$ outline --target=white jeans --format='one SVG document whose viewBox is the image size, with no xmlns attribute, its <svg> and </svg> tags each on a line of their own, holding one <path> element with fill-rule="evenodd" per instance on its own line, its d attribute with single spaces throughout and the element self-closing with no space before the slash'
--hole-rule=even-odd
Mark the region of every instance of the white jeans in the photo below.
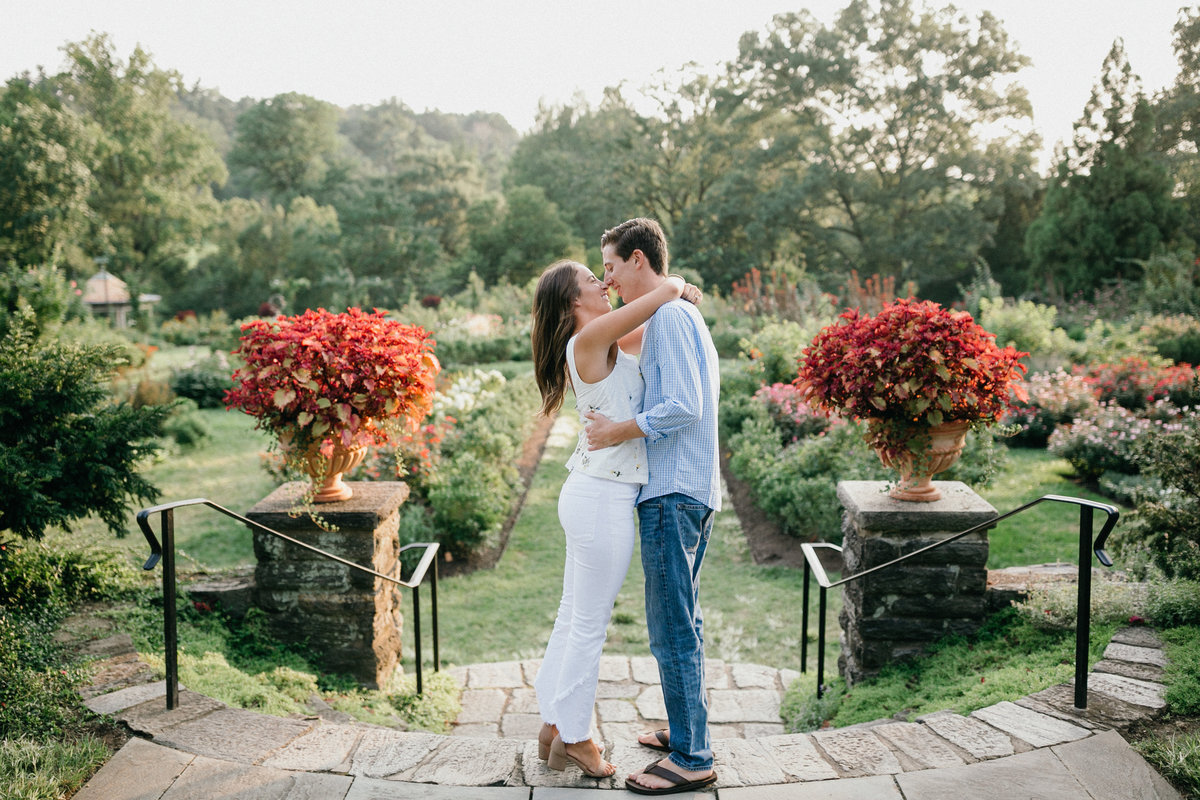
<svg viewBox="0 0 1200 800">
<path fill-rule="evenodd" d="M 588 740 L 598 680 L 599 661 L 615 599 L 626 575 L 633 549 L 635 533 L 634 508 L 640 485 L 607 480 L 572 471 L 559 496 L 559 518 L 565 532 L 566 550 L 562 597 L 544 659 L 534 683 L 543 722 L 556 726 L 565 744 Z"/>
</svg>

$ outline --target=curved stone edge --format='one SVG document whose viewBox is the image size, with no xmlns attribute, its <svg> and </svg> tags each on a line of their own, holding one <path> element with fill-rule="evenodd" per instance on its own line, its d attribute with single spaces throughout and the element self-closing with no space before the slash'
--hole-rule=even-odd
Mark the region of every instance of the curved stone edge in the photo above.
<svg viewBox="0 0 1200 800">
<path fill-rule="evenodd" d="M 576 768 L 554 773 L 537 759 L 536 741 L 517 739 L 476 739 L 307 719 L 287 719 L 234 708 L 183 688 L 177 709 L 165 710 L 165 684 L 161 681 L 94 696 L 85 702 L 95 712 L 109 714 L 152 742 L 200 757 L 294 773 L 311 773 L 355 779 L 465 786 L 620 788 L 617 777 L 599 781 L 584 777 Z M 1073 687 L 1067 682 L 1014 702 L 1003 701 L 965 716 L 946 711 L 923 716 L 914 722 L 886 720 L 850 728 L 742 739 L 715 739 L 713 745 L 719 776 L 718 789 L 910 773 L 950 768 L 1079 741 L 1161 711 L 1162 684 L 1105 671 L 1094 672 L 1089 681 L 1089 709 L 1082 711 L 1072 708 Z M 1135 629 L 1107 652 L 1103 663 L 1164 665 L 1161 648 Z M 621 766 L 645 763 L 649 751 L 634 744 L 616 743 L 609 758 Z M 769 669 L 758 665 L 732 665 L 752 676 Z"/>
</svg>

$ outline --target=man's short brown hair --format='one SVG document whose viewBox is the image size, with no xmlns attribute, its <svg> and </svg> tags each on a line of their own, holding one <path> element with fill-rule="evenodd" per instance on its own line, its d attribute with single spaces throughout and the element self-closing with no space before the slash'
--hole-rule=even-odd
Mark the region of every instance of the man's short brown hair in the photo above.
<svg viewBox="0 0 1200 800">
<path fill-rule="evenodd" d="M 634 218 L 604 232 L 601 238 L 601 248 L 612 245 L 617 256 L 624 260 L 628 260 L 634 250 L 641 250 L 648 260 L 654 272 L 660 275 L 667 275 L 669 256 L 665 234 L 657 221 L 647 218 Z"/>
</svg>

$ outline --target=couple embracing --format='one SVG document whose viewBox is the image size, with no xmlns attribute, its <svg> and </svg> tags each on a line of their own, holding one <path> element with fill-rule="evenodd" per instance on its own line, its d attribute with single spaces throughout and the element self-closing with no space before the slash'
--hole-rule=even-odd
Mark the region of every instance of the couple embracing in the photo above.
<svg viewBox="0 0 1200 800">
<path fill-rule="evenodd" d="M 583 265 L 565 260 L 550 266 L 538 281 L 533 307 L 532 343 L 536 377 L 546 415 L 560 409 L 569 386 L 585 428 L 567 466 L 570 471 L 559 498 L 559 517 L 567 539 L 562 599 L 535 686 L 543 724 L 539 736 L 539 754 L 556 770 L 572 760 L 587 776 L 604 778 L 616 772 L 590 732 L 602 648 L 615 599 L 626 574 L 634 546 L 634 507 L 638 518 L 650 648 L 658 664 L 670 728 L 641 735 L 638 743 L 668 755 L 627 777 L 628 790 L 650 795 L 691 791 L 716 782 L 707 721 L 702 620 L 698 591 L 699 572 L 721 497 L 718 472 L 717 413 L 719 378 L 717 355 L 705 323 L 695 306 L 700 292 L 669 273 L 667 243 L 659 223 L 639 217 L 606 231 L 601 240 L 605 279 L 601 281 Z M 608 289 L 613 288 L 625 303 L 612 311 Z"/>
</svg>

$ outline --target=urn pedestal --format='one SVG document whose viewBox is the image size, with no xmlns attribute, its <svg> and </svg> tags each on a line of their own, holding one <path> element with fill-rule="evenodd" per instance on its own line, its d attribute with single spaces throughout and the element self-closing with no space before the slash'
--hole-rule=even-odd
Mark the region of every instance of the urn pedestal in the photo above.
<svg viewBox="0 0 1200 800">
<path fill-rule="evenodd" d="M 274 635 L 284 641 L 306 644 L 327 672 L 351 676 L 370 689 L 385 686 L 401 659 L 402 602 L 408 590 L 253 528 L 256 563 L 254 604 L 267 614 Z M 398 545 L 399 508 L 410 493 L 408 485 L 400 482 L 355 482 L 351 499 L 323 504 L 317 514 L 333 531 L 322 530 L 307 514 L 289 514 L 307 487 L 300 481 L 282 485 L 245 514 L 253 521 L 349 561 L 387 575 L 399 576 Z"/>
<path fill-rule="evenodd" d="M 926 646 L 949 634 L 969 635 L 978 629 L 989 612 L 986 594 L 989 527 L 892 567 L 843 586 L 842 632 L 839 671 L 851 685 L 877 673 L 886 663 L 922 652 Z M 888 494 L 888 482 L 842 481 L 836 490 L 843 509 L 843 541 L 844 577 L 863 572 L 998 517 L 997 511 L 962 482 L 935 482 L 942 498 L 934 502 L 914 503 L 897 500 Z"/>
</svg>

